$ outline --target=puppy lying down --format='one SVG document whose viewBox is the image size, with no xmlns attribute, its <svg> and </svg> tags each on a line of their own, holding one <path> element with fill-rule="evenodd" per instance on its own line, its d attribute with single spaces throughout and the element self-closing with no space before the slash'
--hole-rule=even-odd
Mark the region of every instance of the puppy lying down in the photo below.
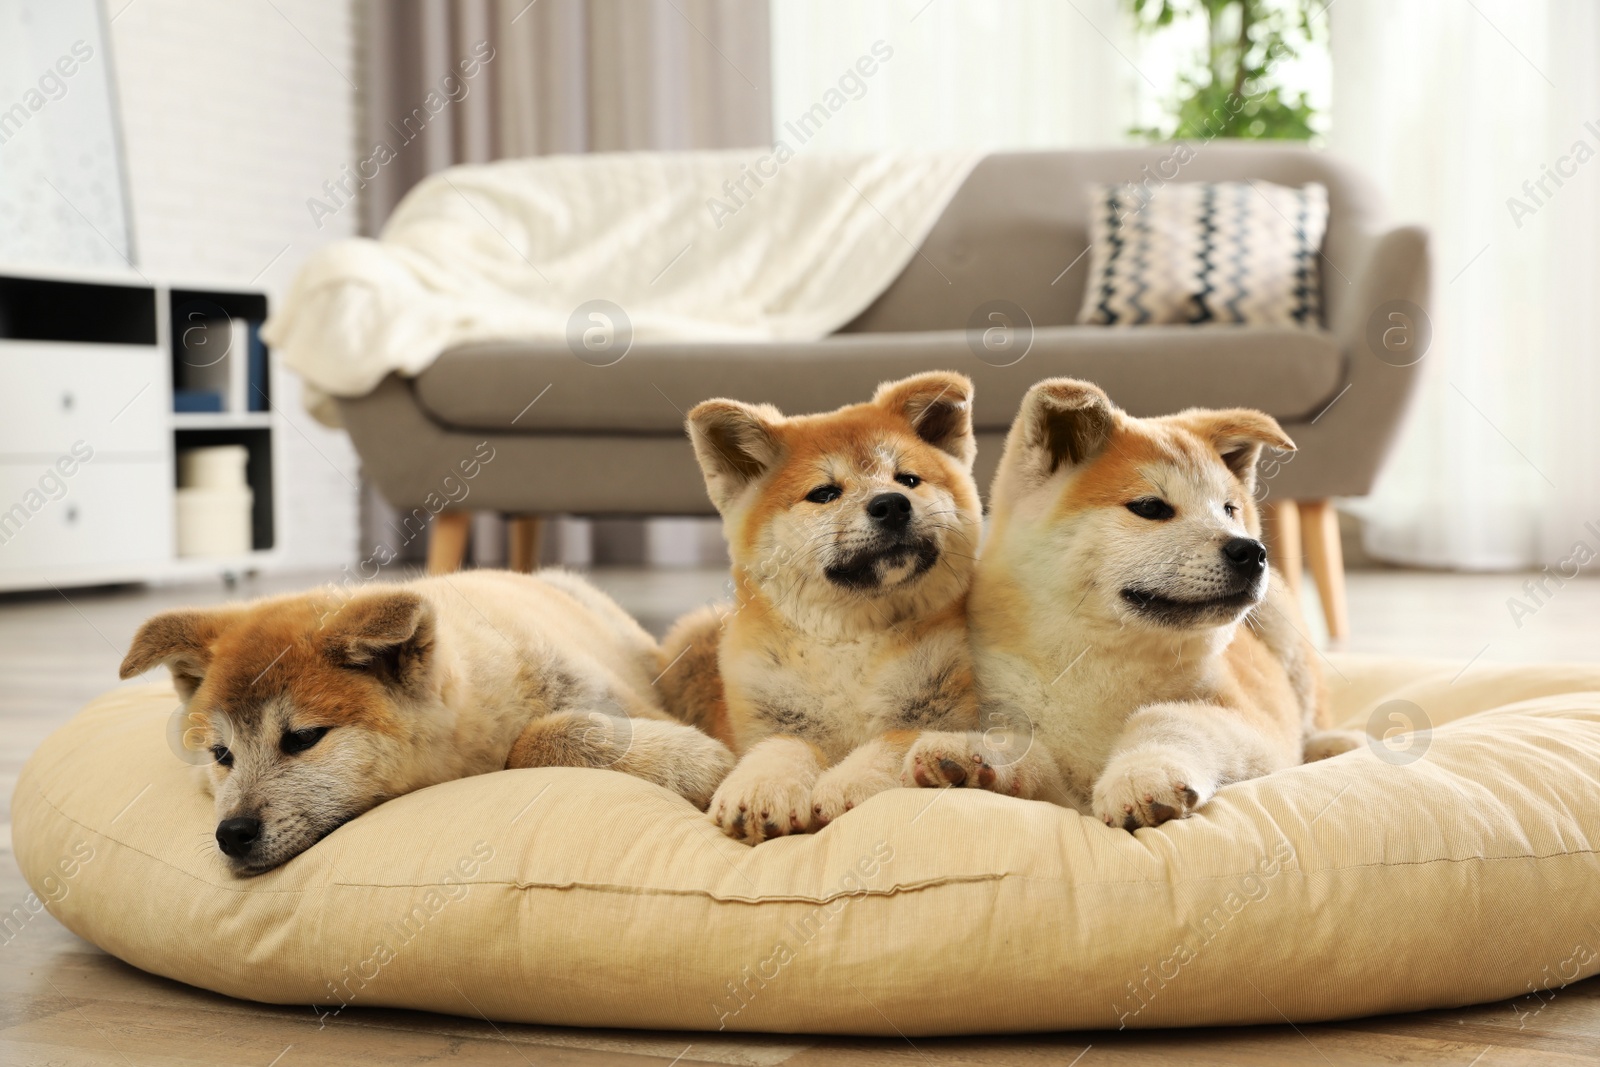
<svg viewBox="0 0 1600 1067">
<path fill-rule="evenodd" d="M 663 713 L 652 683 L 658 653 L 655 641 L 612 600 L 574 575 L 552 570 L 535 575 L 481 571 L 364 589 L 352 595 L 332 588 L 210 609 L 183 609 L 158 614 L 140 627 L 119 673 L 126 679 L 163 663 L 169 668 L 190 722 L 189 738 L 201 737 L 210 755 L 204 771 L 215 802 L 217 844 L 236 874 L 260 874 L 294 857 L 346 822 L 386 800 L 443 781 L 510 767 L 574 766 L 618 769 L 671 789 L 703 809 L 734 761 L 725 745 Z"/>
</svg>

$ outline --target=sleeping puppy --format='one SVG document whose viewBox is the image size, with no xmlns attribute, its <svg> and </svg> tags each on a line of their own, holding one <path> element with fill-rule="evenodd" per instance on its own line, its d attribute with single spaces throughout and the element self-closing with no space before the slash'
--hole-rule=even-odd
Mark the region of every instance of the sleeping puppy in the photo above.
<svg viewBox="0 0 1600 1067">
<path fill-rule="evenodd" d="M 1052 378 L 1030 389 L 1009 434 L 991 498 L 992 518 L 974 584 L 970 614 L 975 664 L 983 704 L 1014 709 L 1032 721 L 1033 745 L 989 787 L 1054 800 L 1128 831 L 1189 816 L 1224 786 L 1359 745 L 1360 734 L 1327 732 L 1324 693 L 1313 650 L 1293 625 L 1299 609 L 1267 565 L 1254 498 L 1257 464 L 1263 448 L 1294 449 L 1275 419 L 1253 410 L 1191 410 L 1164 418 L 1135 419 L 1116 409 L 1100 389 L 1085 382 Z M 948 736 L 935 776 L 972 781 L 985 753 L 982 736 Z"/>
<path fill-rule="evenodd" d="M 119 672 L 125 679 L 165 663 L 192 725 L 211 757 L 205 772 L 215 803 L 217 844 L 237 875 L 260 874 L 289 860 L 359 814 L 388 799 L 437 783 L 509 767 L 575 766 L 617 769 L 673 790 L 703 809 L 733 761 L 724 745 L 664 715 L 651 688 L 657 653 L 655 642 L 613 601 L 574 575 L 552 570 L 536 575 L 481 571 L 346 592 L 331 588 L 218 608 L 168 611 L 142 625 Z"/>
<path fill-rule="evenodd" d="M 750 843 L 819 828 L 881 790 L 916 782 L 915 745 L 921 730 L 967 730 L 977 726 L 964 612 L 982 517 L 972 471 L 971 381 L 955 373 L 928 373 L 880 386 L 872 400 L 823 414 L 786 418 L 771 406 L 712 399 L 690 410 L 688 428 L 713 502 L 722 515 L 733 562 L 734 605 L 703 610 L 681 620 L 664 642 L 662 684 L 668 708 L 732 746 L 742 759 L 712 799 L 710 815 L 726 834 Z"/>
</svg>

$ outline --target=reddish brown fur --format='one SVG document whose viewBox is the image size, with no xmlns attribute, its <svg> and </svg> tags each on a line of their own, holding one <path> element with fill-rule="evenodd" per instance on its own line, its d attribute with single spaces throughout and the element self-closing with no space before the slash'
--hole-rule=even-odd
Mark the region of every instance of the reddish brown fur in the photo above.
<svg viewBox="0 0 1600 1067">
<path fill-rule="evenodd" d="M 295 708 L 303 714 L 297 728 L 343 724 L 356 725 L 395 737 L 402 732 L 393 703 L 380 678 L 341 666 L 353 636 L 364 628 L 365 618 L 342 619 L 338 600 L 328 597 L 295 596 L 261 601 L 222 615 L 195 613 L 178 628 L 169 623 L 149 632 L 141 631 L 122 664 L 121 675 L 125 678 L 142 673 L 177 650 L 205 676 L 190 700 L 190 716 L 204 716 L 215 709 L 242 723 L 251 722 L 267 702 L 293 695 Z"/>
<path fill-rule="evenodd" d="M 977 508 L 977 494 L 970 477 L 947 454 L 914 435 L 903 418 L 875 403 L 865 403 L 822 414 L 791 417 L 777 426 L 775 435 L 783 447 L 784 461 L 742 523 L 737 544 L 731 546 L 736 555 L 750 555 L 762 528 L 776 515 L 795 506 L 818 483 L 835 480 L 848 496 L 852 491 L 850 472 L 856 465 L 869 465 L 876 450 L 885 444 L 928 481 L 955 495 L 962 507 Z"/>
</svg>

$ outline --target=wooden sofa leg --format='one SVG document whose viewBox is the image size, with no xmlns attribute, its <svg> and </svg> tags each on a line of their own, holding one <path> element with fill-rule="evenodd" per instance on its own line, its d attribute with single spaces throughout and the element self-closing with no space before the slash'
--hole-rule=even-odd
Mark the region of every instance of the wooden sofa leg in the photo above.
<svg viewBox="0 0 1600 1067">
<path fill-rule="evenodd" d="M 1271 562 L 1283 576 L 1298 602 L 1301 596 L 1303 562 L 1300 506 L 1293 500 L 1268 501 L 1263 507 L 1263 521 Z"/>
<path fill-rule="evenodd" d="M 1303 534 L 1308 562 L 1318 588 L 1330 637 L 1335 640 L 1342 640 L 1349 636 L 1349 626 L 1342 549 L 1337 512 L 1329 500 L 1301 503 L 1301 509 L 1305 520 Z"/>
<path fill-rule="evenodd" d="M 508 565 L 511 570 L 524 573 L 532 572 L 538 568 L 541 548 L 542 520 L 536 516 L 514 516 L 509 519 L 507 533 Z"/>
<path fill-rule="evenodd" d="M 427 555 L 427 572 L 431 575 L 447 574 L 459 570 L 464 562 L 471 523 L 471 513 L 464 511 L 444 511 L 435 516 L 431 527 Z"/>
</svg>

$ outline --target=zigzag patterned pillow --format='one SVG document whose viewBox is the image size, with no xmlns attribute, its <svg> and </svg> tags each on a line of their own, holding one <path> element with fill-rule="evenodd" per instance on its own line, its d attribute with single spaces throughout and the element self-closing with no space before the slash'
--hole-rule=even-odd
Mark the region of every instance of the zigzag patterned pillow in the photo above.
<svg viewBox="0 0 1600 1067">
<path fill-rule="evenodd" d="M 1321 316 L 1319 252 L 1327 222 L 1327 192 L 1320 183 L 1293 188 L 1260 181 L 1211 183 L 1168 183 L 1153 190 L 1135 182 L 1090 187 L 1090 276 L 1078 322 L 1097 325 L 1219 324 L 1319 326 Z"/>
</svg>

